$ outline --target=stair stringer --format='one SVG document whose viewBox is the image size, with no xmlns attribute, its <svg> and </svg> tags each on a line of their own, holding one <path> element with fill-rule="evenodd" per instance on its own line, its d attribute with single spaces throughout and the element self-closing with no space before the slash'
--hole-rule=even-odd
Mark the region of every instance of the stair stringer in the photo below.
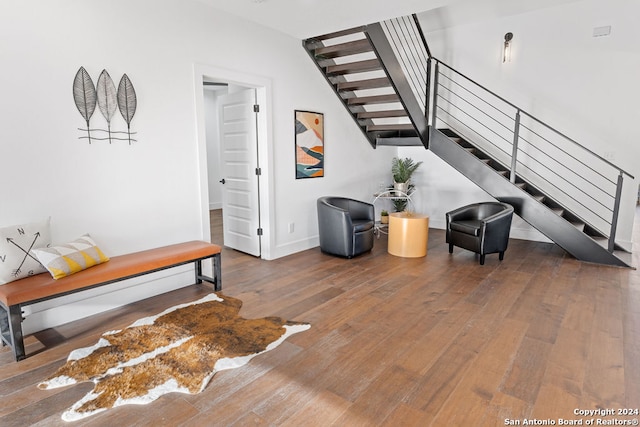
<svg viewBox="0 0 640 427">
<path fill-rule="evenodd" d="M 459 145 L 450 140 L 446 135 L 431 126 L 430 131 L 430 150 L 485 191 L 498 200 L 512 205 L 516 214 L 555 243 L 577 259 L 582 261 L 624 267 L 631 267 L 604 248 L 584 233 L 577 229 L 570 223 L 553 212 L 546 206 L 499 174 L 489 166 Z"/>
</svg>

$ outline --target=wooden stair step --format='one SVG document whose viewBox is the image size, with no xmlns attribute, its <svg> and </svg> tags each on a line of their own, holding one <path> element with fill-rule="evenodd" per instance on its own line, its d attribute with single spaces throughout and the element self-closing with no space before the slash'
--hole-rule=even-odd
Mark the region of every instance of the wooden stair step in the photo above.
<svg viewBox="0 0 640 427">
<path fill-rule="evenodd" d="M 564 213 L 564 209 L 560 208 L 549 208 L 553 211 L 552 212 L 559 216 L 562 216 Z"/>
<path fill-rule="evenodd" d="M 380 95 L 350 98 L 346 100 L 348 105 L 358 105 L 375 104 L 386 103 L 399 102 L 399 97 L 395 94 L 388 94 L 386 95 Z"/>
<path fill-rule="evenodd" d="M 349 29 L 326 34 L 325 35 L 317 36 L 311 38 L 316 41 L 327 40 L 336 38 L 353 34 L 360 33 L 364 32 L 365 28 L 364 26 L 360 26 Z"/>
<path fill-rule="evenodd" d="M 385 124 L 383 125 L 371 125 L 367 126 L 367 131 L 389 131 L 410 130 L 414 130 L 414 126 L 411 124 Z"/>
<path fill-rule="evenodd" d="M 342 91 L 349 91 L 369 89 L 382 88 L 391 86 L 389 79 L 385 77 L 381 78 L 369 79 L 345 82 L 341 82 L 337 84 L 337 90 Z"/>
<path fill-rule="evenodd" d="M 587 234 L 590 238 L 596 242 L 597 244 L 606 249 L 608 249 L 609 239 L 606 237 L 600 236 L 596 236 Z"/>
<path fill-rule="evenodd" d="M 417 146 L 424 147 L 424 146 L 420 138 L 416 136 L 408 137 L 402 136 L 397 137 L 377 137 L 376 140 L 377 146 L 397 146 L 395 147 L 404 146 Z"/>
<path fill-rule="evenodd" d="M 526 186 L 526 183 L 516 183 L 515 185 L 522 190 L 524 190 Z"/>
<path fill-rule="evenodd" d="M 370 42 L 366 39 L 359 40 L 323 47 L 315 49 L 314 54 L 317 59 L 321 59 L 334 58 L 373 51 Z"/>
<path fill-rule="evenodd" d="M 386 110 L 384 111 L 377 111 L 363 112 L 357 113 L 357 118 L 360 119 L 377 118 L 400 117 L 407 117 L 406 111 L 402 110 Z"/>
<path fill-rule="evenodd" d="M 584 232 L 585 224 L 581 222 L 571 222 L 572 225 L 577 229 Z"/>
<path fill-rule="evenodd" d="M 376 59 L 369 60 L 359 61 L 336 65 L 331 65 L 326 67 L 325 72 L 327 76 L 335 76 L 363 72 L 374 71 L 382 69 L 380 62 Z"/>
</svg>

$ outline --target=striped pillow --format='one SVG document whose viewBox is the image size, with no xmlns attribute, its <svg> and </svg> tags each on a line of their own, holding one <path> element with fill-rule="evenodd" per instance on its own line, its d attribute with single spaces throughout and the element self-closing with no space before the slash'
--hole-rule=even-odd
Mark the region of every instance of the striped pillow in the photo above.
<svg viewBox="0 0 640 427">
<path fill-rule="evenodd" d="M 36 255 L 44 267 L 50 272 L 54 279 L 59 279 L 108 261 L 109 259 L 98 247 L 90 236 L 87 234 L 67 244 L 44 248 L 34 249 L 33 251 Z"/>
</svg>

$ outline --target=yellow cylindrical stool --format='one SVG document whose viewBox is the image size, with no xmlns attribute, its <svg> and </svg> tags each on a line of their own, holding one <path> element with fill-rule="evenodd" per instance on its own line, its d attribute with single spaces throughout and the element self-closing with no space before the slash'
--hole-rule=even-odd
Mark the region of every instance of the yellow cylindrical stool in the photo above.
<svg viewBox="0 0 640 427">
<path fill-rule="evenodd" d="M 402 257 L 424 257 L 427 253 L 427 245 L 428 235 L 429 217 L 425 215 L 405 212 L 398 212 L 389 214 L 388 254 Z"/>
</svg>

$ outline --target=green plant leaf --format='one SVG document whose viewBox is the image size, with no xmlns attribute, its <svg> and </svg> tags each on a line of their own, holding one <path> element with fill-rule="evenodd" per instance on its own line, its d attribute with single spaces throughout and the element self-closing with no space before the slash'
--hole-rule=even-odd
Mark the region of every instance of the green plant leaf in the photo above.
<svg viewBox="0 0 640 427">
<path fill-rule="evenodd" d="M 395 182 L 400 183 L 404 183 L 409 181 L 412 175 L 418 168 L 423 162 L 422 161 L 416 162 L 410 158 L 402 158 L 394 157 L 392 161 L 392 174 Z"/>
</svg>

